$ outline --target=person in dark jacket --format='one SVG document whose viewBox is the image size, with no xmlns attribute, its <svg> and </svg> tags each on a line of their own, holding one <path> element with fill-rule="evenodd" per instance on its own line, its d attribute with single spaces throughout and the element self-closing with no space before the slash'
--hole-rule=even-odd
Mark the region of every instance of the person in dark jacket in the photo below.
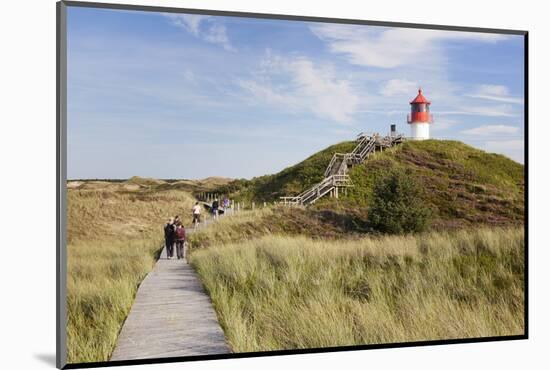
<svg viewBox="0 0 550 370">
<path fill-rule="evenodd" d="M 215 199 L 213 203 L 212 204 L 212 213 L 215 219 L 219 218 L 218 217 L 219 204 L 218 199 Z"/>
<path fill-rule="evenodd" d="M 175 230 L 176 238 L 176 248 L 177 258 L 180 259 L 184 258 L 184 245 L 186 237 L 186 234 L 184 226 L 179 222 L 176 227 L 176 232 Z"/>
<path fill-rule="evenodd" d="M 175 230 L 174 219 L 170 218 L 165 225 L 164 228 L 165 243 L 167 252 L 167 258 L 169 259 L 173 258 L 173 250 L 175 239 Z"/>
</svg>

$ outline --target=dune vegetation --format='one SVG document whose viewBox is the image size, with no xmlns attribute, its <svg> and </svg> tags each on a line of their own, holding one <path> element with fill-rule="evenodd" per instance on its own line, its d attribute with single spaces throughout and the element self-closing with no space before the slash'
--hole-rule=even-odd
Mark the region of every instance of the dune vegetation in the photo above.
<svg viewBox="0 0 550 370">
<path fill-rule="evenodd" d="M 460 228 L 479 225 L 500 226 L 523 223 L 524 215 L 524 166 L 502 155 L 487 153 L 458 141 L 427 140 L 423 141 L 409 141 L 374 156 L 351 170 L 350 174 L 354 185 L 340 202 L 341 207 L 348 208 L 350 204 L 366 207 L 373 199 L 374 185 L 380 177 L 391 171 L 406 171 L 407 175 L 417 183 L 420 189 L 419 198 L 430 209 L 433 216 L 433 227 L 446 229 L 451 228 Z"/>
<path fill-rule="evenodd" d="M 297 164 L 284 169 L 276 174 L 267 175 L 256 177 L 250 180 L 238 179 L 218 187 L 215 192 L 223 194 L 230 194 L 231 198 L 246 201 L 267 202 L 278 201 L 280 196 L 286 196 L 300 193 L 323 179 L 325 170 L 331 159 L 334 153 L 346 153 L 352 151 L 356 144 L 353 142 L 343 142 L 328 147 L 314 154 Z"/>
<path fill-rule="evenodd" d="M 404 236 L 365 237 L 357 240 L 313 240 L 309 238 L 274 235 L 227 243 L 220 239 L 217 245 L 191 251 L 191 261 L 210 295 L 229 344 L 237 352 L 308 348 L 460 338 L 474 338 L 505 335 L 521 335 L 524 331 L 524 236 L 521 228 L 482 228 L 470 230 L 447 232 L 435 232 Z M 213 228 L 202 230 L 203 234 L 217 232 Z"/>
<path fill-rule="evenodd" d="M 419 194 L 421 200 L 431 211 L 433 221 L 431 225 L 434 229 L 460 228 L 481 225 L 497 226 L 518 225 L 524 222 L 524 166 L 502 155 L 488 153 L 458 141 L 442 140 L 426 140 L 424 141 L 408 141 L 382 152 L 378 152 L 363 163 L 352 168 L 349 174 L 354 185 L 339 195 L 339 199 L 327 197 L 321 199 L 309 208 L 316 210 L 330 210 L 357 218 L 363 223 L 368 220 L 368 209 L 373 197 L 375 183 L 390 171 L 404 171 L 422 190 Z M 229 193 L 231 198 L 271 202 L 278 201 L 280 196 L 289 196 L 296 195 L 321 180 L 324 172 L 334 153 L 346 153 L 353 149 L 355 142 L 342 142 L 314 154 L 303 161 L 276 174 L 263 176 L 247 180 L 236 180 L 218 188 L 218 193 Z"/>
<path fill-rule="evenodd" d="M 198 228 L 189 239 L 190 249 L 204 248 L 222 243 L 239 242 L 274 234 L 280 235 L 305 236 L 314 239 L 342 239 L 359 238 L 361 234 L 361 225 L 356 224 L 354 219 L 340 214 L 327 211 L 317 212 L 302 208 L 290 208 L 280 205 L 238 212 L 226 217 L 222 217 L 215 223 L 206 228 Z"/>
<path fill-rule="evenodd" d="M 181 215 L 186 223 L 190 221 L 188 213 L 194 199 L 186 192 L 174 190 L 159 191 L 133 182 L 127 183 L 90 182 L 68 190 L 68 223 L 67 330 L 68 363 L 107 361 L 114 347 L 119 332 L 132 304 L 139 284 L 152 268 L 161 250 L 162 240 L 162 226 L 166 218 L 177 214 Z"/>
<path fill-rule="evenodd" d="M 211 178 L 200 180 L 160 180 L 135 177 L 125 181 L 80 180 L 68 182 L 68 363 L 108 360 L 139 285 L 154 264 L 162 248 L 162 225 L 167 217 L 179 214 L 188 226 L 194 197 L 204 192 L 228 195 L 232 200 L 256 205 L 256 209 L 232 213 L 189 235 L 190 259 L 210 296 L 229 344 L 235 352 L 306 348 L 523 334 L 524 330 L 524 191 L 523 166 L 501 155 L 486 153 L 459 142 L 430 140 L 406 143 L 377 154 L 349 170 L 353 185 L 337 199 L 326 197 L 308 207 L 288 207 L 273 204 L 279 196 L 296 194 L 320 180 L 333 153 L 353 150 L 354 142 L 336 144 L 279 173 L 246 180 Z"/>
</svg>

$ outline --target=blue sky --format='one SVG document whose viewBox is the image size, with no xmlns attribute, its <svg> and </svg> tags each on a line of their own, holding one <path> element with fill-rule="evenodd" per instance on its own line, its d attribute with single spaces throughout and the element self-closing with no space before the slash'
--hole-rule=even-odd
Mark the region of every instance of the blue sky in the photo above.
<svg viewBox="0 0 550 370">
<path fill-rule="evenodd" d="M 277 172 L 334 143 L 354 139 L 359 132 L 387 133 L 390 123 L 396 123 L 399 131 L 409 134 L 406 116 L 419 85 L 430 100 L 435 122 L 431 128 L 432 138 L 460 140 L 490 152 L 502 153 L 523 164 L 523 37 L 519 36 L 291 21 L 95 9 L 68 7 L 68 178 L 127 178 L 133 176 L 194 179 L 215 176 L 246 178 Z"/>
</svg>

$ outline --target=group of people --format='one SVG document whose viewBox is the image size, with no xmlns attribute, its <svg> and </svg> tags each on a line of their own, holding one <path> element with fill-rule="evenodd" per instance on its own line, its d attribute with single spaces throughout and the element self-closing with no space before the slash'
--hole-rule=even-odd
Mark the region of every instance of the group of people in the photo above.
<svg viewBox="0 0 550 370">
<path fill-rule="evenodd" d="M 181 221 L 179 216 L 175 216 L 168 219 L 164 227 L 165 245 L 166 245 L 167 257 L 169 259 L 174 259 L 174 248 L 176 251 L 177 259 L 183 259 L 185 256 L 185 251 L 184 246 L 186 239 L 186 234 L 185 229 Z"/>
<path fill-rule="evenodd" d="M 177 260 L 185 257 L 185 252 L 186 232 L 179 216 L 168 218 L 164 227 L 165 242 L 167 253 L 167 259 L 174 259 L 174 250 L 175 248 Z M 228 198 L 225 198 L 221 204 L 216 198 L 211 205 L 211 211 L 214 218 L 217 218 L 220 212 L 220 207 L 225 214 L 230 206 L 230 202 Z M 201 223 L 201 207 L 198 201 L 192 208 L 193 222 L 195 228 Z"/>
<path fill-rule="evenodd" d="M 223 214 L 225 214 L 229 208 L 230 206 L 230 201 L 228 198 L 224 198 L 221 204 L 220 203 L 217 198 L 213 201 L 211 208 L 212 214 L 215 219 L 217 219 L 219 214 L 220 214 L 220 207 L 221 209 Z"/>
<path fill-rule="evenodd" d="M 219 214 L 225 214 L 230 207 L 230 201 L 228 198 L 224 198 L 221 204 L 216 197 L 212 203 L 210 207 L 210 211 L 214 219 L 218 218 Z M 193 223 L 195 227 L 199 225 L 201 221 L 201 207 L 199 203 L 200 202 L 196 202 L 192 209 L 193 217 Z"/>
</svg>

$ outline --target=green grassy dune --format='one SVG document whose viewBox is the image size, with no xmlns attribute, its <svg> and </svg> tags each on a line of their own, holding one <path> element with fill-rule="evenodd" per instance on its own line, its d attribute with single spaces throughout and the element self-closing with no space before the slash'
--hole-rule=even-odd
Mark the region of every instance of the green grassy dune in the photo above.
<svg viewBox="0 0 550 370">
<path fill-rule="evenodd" d="M 524 189 L 523 166 L 502 155 L 487 153 L 456 141 L 427 140 L 427 141 L 409 141 L 384 152 L 378 153 L 359 166 L 353 168 L 350 174 L 354 185 L 341 201 L 344 207 L 350 204 L 357 204 L 364 209 L 372 198 L 373 185 L 377 178 L 384 175 L 390 169 L 402 169 L 419 184 L 421 190 L 420 195 L 424 203 L 433 210 L 435 226 L 456 227 L 481 224 L 496 225 L 518 224 L 523 222 L 524 212 Z"/>
<path fill-rule="evenodd" d="M 439 140 L 428 140 L 424 141 L 409 141 L 385 151 L 372 156 L 362 164 L 355 167 L 349 172 L 354 185 L 338 199 L 324 197 L 310 208 L 317 211 L 330 211 L 345 217 L 357 218 L 364 223 L 369 219 L 367 209 L 372 196 L 374 183 L 391 169 L 403 169 L 421 188 L 421 195 L 425 204 L 432 210 L 434 228 L 458 228 L 466 226 L 482 224 L 503 226 L 522 223 L 524 215 L 524 166 L 502 155 L 488 153 L 457 141 Z M 344 142 L 330 147 L 309 157 L 305 160 L 276 174 L 247 180 L 237 180 L 219 188 L 218 192 L 227 193 L 236 200 L 277 201 L 280 196 L 296 195 L 321 180 L 326 167 L 335 152 L 343 153 L 351 151 L 356 143 Z"/>
<path fill-rule="evenodd" d="M 309 157 L 296 165 L 287 168 L 276 174 L 262 176 L 254 178 L 251 180 L 236 180 L 224 186 L 218 188 L 216 192 L 223 194 L 229 193 L 236 200 L 261 202 L 266 201 L 270 202 L 278 200 L 280 196 L 295 195 L 300 193 L 323 179 L 324 172 L 334 153 L 344 153 L 351 152 L 355 146 L 355 142 L 343 142 L 329 147 Z"/>
</svg>

